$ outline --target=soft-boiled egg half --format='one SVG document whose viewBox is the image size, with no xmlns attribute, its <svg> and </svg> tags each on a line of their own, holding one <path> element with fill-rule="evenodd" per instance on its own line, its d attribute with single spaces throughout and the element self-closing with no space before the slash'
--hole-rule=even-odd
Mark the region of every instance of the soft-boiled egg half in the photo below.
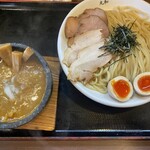
<svg viewBox="0 0 150 150">
<path fill-rule="evenodd" d="M 136 76 L 133 82 L 133 85 L 136 92 L 141 95 L 146 96 L 150 95 L 150 72 L 146 72 L 142 73 Z"/>
<path fill-rule="evenodd" d="M 124 102 L 128 100 L 132 97 L 133 93 L 133 87 L 131 83 L 126 77 L 122 76 L 118 76 L 109 81 L 108 86 L 108 94 L 117 100 L 121 102 Z"/>
</svg>

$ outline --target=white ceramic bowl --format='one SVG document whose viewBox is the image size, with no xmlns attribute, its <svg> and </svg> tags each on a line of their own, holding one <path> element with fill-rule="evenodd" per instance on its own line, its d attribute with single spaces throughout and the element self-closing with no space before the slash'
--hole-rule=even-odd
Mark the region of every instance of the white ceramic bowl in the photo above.
<svg viewBox="0 0 150 150">
<path fill-rule="evenodd" d="M 131 6 L 138 9 L 142 10 L 142 11 L 147 13 L 150 17 L 150 4 L 142 0 L 105 0 L 86 0 L 80 3 L 71 10 L 65 18 L 62 24 L 59 32 L 57 46 L 59 59 L 64 72 L 65 72 L 66 76 L 68 73 L 68 69 L 62 62 L 62 61 L 64 57 L 64 52 L 67 47 L 67 40 L 64 33 L 64 29 L 66 20 L 69 16 L 77 16 L 82 13 L 85 9 L 89 8 L 93 8 L 97 7 L 107 10 L 113 9 L 113 7 L 122 6 Z M 121 103 L 113 99 L 107 94 L 102 94 L 98 92 L 87 88 L 82 84 L 78 82 L 76 83 L 72 83 L 79 91 L 92 100 L 96 101 L 97 102 L 108 106 L 124 108 L 139 106 L 147 103 L 150 102 L 150 97 L 144 97 L 134 94 L 134 96 L 128 101 L 124 103 Z M 104 5 L 103 2 L 106 2 Z"/>
</svg>

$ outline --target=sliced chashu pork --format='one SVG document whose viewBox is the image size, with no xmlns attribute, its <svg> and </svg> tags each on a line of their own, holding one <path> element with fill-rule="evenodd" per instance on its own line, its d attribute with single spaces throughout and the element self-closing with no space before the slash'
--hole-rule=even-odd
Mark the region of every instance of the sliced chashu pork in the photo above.
<svg viewBox="0 0 150 150">
<path fill-rule="evenodd" d="M 94 43 L 100 42 L 104 40 L 102 37 L 102 34 L 100 30 L 99 29 L 97 30 L 92 30 L 87 32 L 80 35 L 77 35 L 74 39 L 73 44 L 70 46 L 72 47 L 70 47 L 65 50 L 63 62 L 65 64 L 68 66 L 70 66 L 77 58 L 79 50 L 80 51 L 85 48 L 90 46 L 91 45 L 96 44 Z"/>
<path fill-rule="evenodd" d="M 80 57 L 74 61 L 71 65 L 69 69 L 68 79 L 75 82 L 80 81 L 84 81 L 84 83 L 86 83 L 93 77 L 93 73 L 99 68 L 103 66 L 109 62 L 112 58 L 112 55 L 104 50 L 103 49 L 99 49 L 99 44 L 95 44 L 93 47 L 93 49 L 90 53 L 89 50 L 88 50 L 81 54 L 80 55 L 79 53 Z"/>
<path fill-rule="evenodd" d="M 77 32 L 75 33 L 74 31 L 74 36 L 73 36 L 69 38 L 68 37 L 68 41 L 67 45 L 70 47 L 73 43 L 75 35 L 76 36 L 92 30 L 101 29 L 102 34 L 104 38 L 107 38 L 109 35 L 109 31 L 108 27 L 103 20 L 98 17 L 99 16 L 90 15 L 90 16 L 80 19 L 79 20 L 79 25 L 78 30 L 76 30 Z"/>
<path fill-rule="evenodd" d="M 81 34 L 91 30 L 101 29 L 103 31 L 101 31 L 104 37 L 108 37 L 109 36 L 109 32 L 108 27 L 102 19 L 101 19 L 97 16 L 91 15 L 91 16 L 84 18 L 80 20 L 80 26 L 78 30 L 78 34 Z"/>
<path fill-rule="evenodd" d="M 96 8 L 92 9 L 87 9 L 78 17 L 79 19 L 80 20 L 87 17 L 95 15 L 93 16 L 97 16 L 104 21 L 106 25 L 108 25 L 108 21 L 107 16 L 104 10 L 103 10 L 99 8 Z"/>
<path fill-rule="evenodd" d="M 66 21 L 65 28 L 65 32 L 66 38 L 70 39 L 71 38 L 75 37 L 78 34 L 80 34 L 90 30 L 98 29 L 102 29 L 104 36 L 105 37 L 107 37 L 109 34 L 108 25 L 108 21 L 107 16 L 104 10 L 103 10 L 99 8 L 94 8 L 96 9 L 87 9 L 81 14 L 78 17 L 74 16 L 68 17 Z"/>
<path fill-rule="evenodd" d="M 79 25 L 78 18 L 79 17 L 75 17 L 71 16 L 72 17 L 68 17 L 66 21 L 65 28 L 65 35 L 67 38 L 71 38 L 71 37 L 75 36 L 76 32 L 77 33 Z"/>
<path fill-rule="evenodd" d="M 103 46 L 104 45 L 104 41 L 103 40 L 99 42 L 92 45 L 90 45 L 90 46 L 85 48 L 80 51 L 79 51 L 78 55 L 78 59 L 81 58 L 87 57 L 87 55 L 91 55 L 91 53 L 92 53 L 96 50 L 97 52 L 98 48 L 99 48 Z"/>
</svg>

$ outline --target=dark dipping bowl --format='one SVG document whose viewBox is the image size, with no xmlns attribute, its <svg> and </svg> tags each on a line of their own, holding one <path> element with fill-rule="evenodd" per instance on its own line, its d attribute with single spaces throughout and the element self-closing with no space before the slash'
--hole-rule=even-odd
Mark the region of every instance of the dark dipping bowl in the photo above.
<svg viewBox="0 0 150 150">
<path fill-rule="evenodd" d="M 34 52 L 33 57 L 39 60 L 37 61 L 42 65 L 44 73 L 45 73 L 46 82 L 45 93 L 43 96 L 43 99 L 42 99 L 40 104 L 27 116 L 26 117 L 19 120 L 20 119 L 13 121 L 15 122 L 0 122 L 0 129 L 12 129 L 20 126 L 27 123 L 37 116 L 42 110 L 46 105 L 49 100 L 50 96 L 51 96 L 52 88 L 52 83 L 53 83 L 51 70 L 50 69 L 46 61 L 45 60 L 37 51 L 30 47 L 33 51 Z M 13 51 L 14 50 L 23 51 L 29 46 L 23 45 L 25 44 L 15 43 L 10 43 L 12 46 Z"/>
</svg>

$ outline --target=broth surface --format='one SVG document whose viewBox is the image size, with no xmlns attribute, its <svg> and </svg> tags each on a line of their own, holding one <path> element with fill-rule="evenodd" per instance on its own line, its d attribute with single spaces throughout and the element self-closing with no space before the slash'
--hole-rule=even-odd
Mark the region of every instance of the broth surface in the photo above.
<svg viewBox="0 0 150 150">
<path fill-rule="evenodd" d="M 14 121 L 18 119 L 21 119 L 32 113 L 32 112 L 40 103 L 43 97 L 45 92 L 46 82 L 44 71 L 41 64 L 38 61 L 34 60 L 30 60 L 32 61 L 27 61 L 22 67 L 20 71 L 16 74 L 11 70 L 13 69 L 5 65 L 3 61 L 0 62 L 0 121 L 3 122 L 9 122 Z"/>
</svg>

